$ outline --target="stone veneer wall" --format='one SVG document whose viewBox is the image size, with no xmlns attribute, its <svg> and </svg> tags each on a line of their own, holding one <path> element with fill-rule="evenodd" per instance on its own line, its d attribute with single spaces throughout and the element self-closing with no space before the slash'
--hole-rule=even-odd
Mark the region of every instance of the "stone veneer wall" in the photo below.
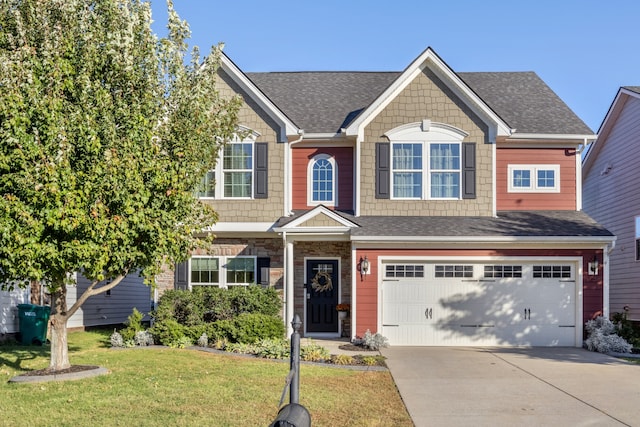
<svg viewBox="0 0 640 427">
<path fill-rule="evenodd" d="M 363 169 L 361 180 L 361 215 L 386 215 L 423 216 L 427 215 L 466 216 L 487 216 L 493 214 L 492 173 L 492 144 L 488 143 L 488 127 L 431 71 L 427 69 L 421 73 L 367 126 L 361 152 L 361 165 L 372 165 Z M 401 125 L 422 121 L 425 119 L 451 125 L 463 130 L 469 134 L 463 142 L 476 142 L 476 183 L 477 195 L 476 199 L 455 200 L 396 200 L 375 198 L 375 143 L 389 141 L 383 134 Z"/>
<path fill-rule="evenodd" d="M 210 248 L 195 251 L 194 254 L 201 255 L 240 256 L 270 257 L 270 286 L 274 287 L 279 290 L 282 290 L 284 285 L 283 278 L 284 271 L 283 254 L 283 246 L 281 238 L 271 239 L 262 238 L 240 239 L 228 239 L 221 238 L 215 239 Z M 173 266 L 167 265 L 162 273 L 156 276 L 156 285 L 160 295 L 166 290 L 170 289 L 174 289 L 175 279 Z"/>
<path fill-rule="evenodd" d="M 352 304 L 352 291 L 351 284 L 352 280 L 351 251 L 351 246 L 350 242 L 328 242 L 295 242 L 294 247 L 294 313 L 299 314 L 303 324 L 302 331 L 304 331 L 304 324 L 307 319 L 304 319 L 305 307 L 304 291 L 305 275 L 305 258 L 311 257 L 316 258 L 321 258 L 325 257 L 328 259 L 339 257 L 340 279 L 340 298 L 338 302 Z M 350 326 L 351 316 L 345 320 L 345 327 L 350 330 Z"/>
</svg>

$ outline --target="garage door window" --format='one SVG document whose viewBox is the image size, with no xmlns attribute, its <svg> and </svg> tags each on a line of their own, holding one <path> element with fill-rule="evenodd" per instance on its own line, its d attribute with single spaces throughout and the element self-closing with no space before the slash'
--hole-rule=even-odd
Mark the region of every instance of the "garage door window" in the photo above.
<svg viewBox="0 0 640 427">
<path fill-rule="evenodd" d="M 424 265 L 415 265 L 396 264 L 392 265 L 387 265 L 385 271 L 385 278 L 424 278 Z"/>
<path fill-rule="evenodd" d="M 435 278 L 473 278 L 473 265 L 435 265 Z"/>
<path fill-rule="evenodd" d="M 522 278 L 522 266 L 518 265 L 488 265 L 484 267 L 484 278 Z"/>
<path fill-rule="evenodd" d="M 571 278 L 571 266 L 567 265 L 533 265 L 533 278 Z"/>
</svg>

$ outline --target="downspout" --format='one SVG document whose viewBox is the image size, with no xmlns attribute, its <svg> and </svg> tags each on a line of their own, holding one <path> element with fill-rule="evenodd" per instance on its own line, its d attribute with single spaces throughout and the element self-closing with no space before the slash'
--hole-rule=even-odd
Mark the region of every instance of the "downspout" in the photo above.
<svg viewBox="0 0 640 427">
<path fill-rule="evenodd" d="M 609 294 L 610 288 L 609 276 L 610 272 L 610 267 L 609 263 L 610 259 L 610 255 L 615 247 L 615 240 L 608 245 L 603 248 L 603 289 L 603 317 L 608 318 L 610 310 L 609 306 L 610 302 Z"/>
<path fill-rule="evenodd" d="M 285 153 L 284 154 L 285 162 L 284 160 L 285 169 L 284 173 L 285 178 L 284 215 L 288 216 L 292 215 L 292 211 L 291 180 L 292 160 L 291 151 L 291 146 L 303 140 L 305 131 L 303 129 L 299 129 L 298 132 L 299 138 L 295 140 L 290 142 L 284 146 Z"/>
<path fill-rule="evenodd" d="M 293 329 L 291 322 L 293 320 L 294 312 L 294 272 L 293 249 L 293 242 L 290 242 L 285 232 L 283 232 L 283 239 L 285 254 L 284 260 L 285 264 L 284 275 L 285 286 L 284 319 L 285 325 L 287 332 L 287 336 L 291 336 Z"/>
</svg>

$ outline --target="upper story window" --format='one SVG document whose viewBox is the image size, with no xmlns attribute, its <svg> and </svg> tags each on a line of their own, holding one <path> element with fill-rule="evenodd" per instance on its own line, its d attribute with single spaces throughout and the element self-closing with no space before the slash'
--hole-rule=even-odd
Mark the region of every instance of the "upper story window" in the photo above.
<svg viewBox="0 0 640 427">
<path fill-rule="evenodd" d="M 560 170 L 559 165 L 508 165 L 508 172 L 509 175 L 508 192 L 560 192 Z"/>
<path fill-rule="evenodd" d="M 223 194 L 223 198 L 249 198 L 252 196 L 253 180 L 253 142 L 244 142 L 240 143 L 229 143 L 224 146 L 222 160 Z"/>
<path fill-rule="evenodd" d="M 255 142 L 259 134 L 251 131 L 246 138 L 241 140 L 237 137 L 225 144 L 219 151 L 219 157 L 214 168 L 207 172 L 195 193 L 198 198 L 238 199 L 267 198 L 268 166 L 268 144 Z"/>
<path fill-rule="evenodd" d="M 376 198 L 406 199 L 413 200 L 456 200 L 474 198 L 476 193 L 475 184 L 475 143 L 461 142 L 470 135 L 460 129 L 445 124 L 422 120 L 424 121 L 400 126 L 385 133 L 390 143 L 376 143 Z"/>
<path fill-rule="evenodd" d="M 323 205 L 333 206 L 337 204 L 336 196 L 337 180 L 337 169 L 334 157 L 324 154 L 320 154 L 312 159 L 309 164 L 308 177 L 309 188 L 308 191 L 309 198 L 308 203 L 310 205 L 325 204 Z"/>
<path fill-rule="evenodd" d="M 400 199 L 460 199 L 460 178 L 461 174 L 460 149 L 460 144 L 454 143 L 392 143 L 392 197 Z M 424 158 L 423 152 L 428 152 L 427 159 Z"/>
</svg>

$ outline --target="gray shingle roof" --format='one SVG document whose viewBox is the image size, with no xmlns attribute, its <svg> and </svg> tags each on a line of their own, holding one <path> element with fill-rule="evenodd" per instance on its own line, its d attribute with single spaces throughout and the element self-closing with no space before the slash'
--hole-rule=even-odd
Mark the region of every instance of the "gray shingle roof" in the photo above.
<svg viewBox="0 0 640 427">
<path fill-rule="evenodd" d="M 267 73 L 245 73 L 297 126 L 309 133 L 335 133 L 352 121 L 358 114 L 375 100 L 401 73 L 397 72 L 271 72 Z M 457 75 L 510 126 L 520 133 L 564 134 L 594 134 L 587 125 L 533 72 L 464 72 Z"/>
<path fill-rule="evenodd" d="M 351 235 L 355 237 L 453 237 L 594 237 L 610 237 L 614 235 L 583 212 L 575 211 L 499 211 L 497 217 L 460 217 L 450 216 L 430 217 L 364 216 L 356 217 L 343 213 L 337 213 L 360 226 L 351 230 Z M 292 217 L 281 218 L 278 225 L 283 226 L 305 212 L 299 212 Z"/>
<path fill-rule="evenodd" d="M 635 92 L 640 94 L 640 86 L 624 86 L 625 89 Z"/>
</svg>

